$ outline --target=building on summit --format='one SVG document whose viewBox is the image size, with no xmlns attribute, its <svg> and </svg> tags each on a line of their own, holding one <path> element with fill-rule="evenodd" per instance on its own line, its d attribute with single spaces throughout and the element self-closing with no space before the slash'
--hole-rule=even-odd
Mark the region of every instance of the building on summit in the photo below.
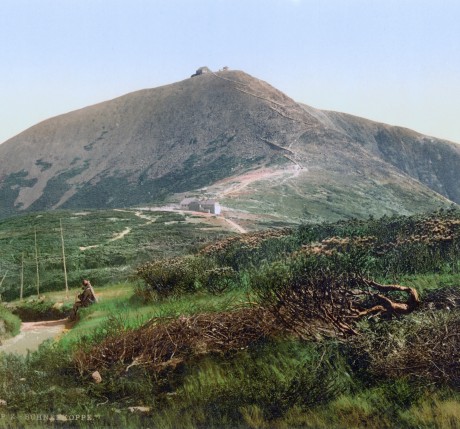
<svg viewBox="0 0 460 429">
<path fill-rule="evenodd" d="M 218 201 L 210 199 L 211 200 L 199 200 L 195 198 L 186 198 L 181 201 L 180 206 L 181 209 L 184 210 L 194 211 L 214 214 L 219 215 L 221 214 L 221 207 Z"/>
<path fill-rule="evenodd" d="M 203 66 L 203 67 L 198 68 L 194 74 L 190 76 L 193 77 L 208 73 L 211 73 L 211 71 L 207 66 Z"/>
</svg>

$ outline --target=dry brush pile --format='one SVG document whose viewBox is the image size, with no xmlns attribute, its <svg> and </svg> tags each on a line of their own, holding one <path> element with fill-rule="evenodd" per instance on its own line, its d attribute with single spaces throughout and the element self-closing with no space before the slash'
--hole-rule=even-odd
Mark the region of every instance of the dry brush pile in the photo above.
<svg viewBox="0 0 460 429">
<path fill-rule="evenodd" d="M 363 330 L 360 335 L 351 338 L 349 344 L 352 348 L 356 363 L 361 369 L 366 368 L 368 372 L 381 379 L 390 378 L 408 378 L 425 384 L 430 383 L 448 385 L 455 388 L 460 388 L 460 311 L 432 311 L 415 313 L 408 317 Z"/>
<path fill-rule="evenodd" d="M 259 308 L 245 308 L 230 312 L 200 314 L 191 316 L 183 316 L 174 319 L 154 318 L 140 328 L 133 330 L 121 329 L 90 349 L 77 351 L 74 356 L 74 361 L 81 374 L 87 374 L 97 370 L 102 373 L 108 369 L 119 373 L 128 372 L 131 367 L 140 366 L 157 373 L 167 369 L 173 369 L 180 364 L 195 357 L 213 353 L 222 354 L 243 349 L 275 334 L 277 330 L 276 325 L 271 314 L 266 312 Z"/>
<path fill-rule="evenodd" d="M 152 262 L 139 268 L 138 273 L 154 291 L 166 296 L 171 290 L 190 293 L 200 281 L 212 293 L 218 293 L 232 284 L 240 273 L 260 257 L 266 261 L 251 272 L 250 286 L 257 298 L 252 307 L 228 312 L 182 316 L 176 319 L 154 319 L 136 330 L 122 329 L 90 348 L 78 351 L 73 358 L 82 375 L 97 370 L 101 371 L 114 370 L 118 373 L 126 372 L 135 365 L 157 373 L 206 354 L 224 354 L 250 347 L 255 343 L 279 336 L 292 336 L 309 341 L 333 337 L 349 343 L 361 358 L 367 356 L 366 364 L 375 375 L 403 376 L 411 372 L 421 378 L 456 384 L 460 362 L 455 348 L 460 349 L 458 306 L 460 293 L 458 288 L 433 292 L 422 302 L 415 288 L 377 281 L 368 274 L 369 261 L 373 263 L 374 274 L 388 272 L 393 276 L 405 273 L 408 268 L 422 269 L 427 261 L 435 265 L 442 262 L 458 263 L 460 228 L 458 213 L 437 219 L 433 217 L 416 221 L 409 218 L 375 235 L 371 227 L 348 237 L 330 236 L 302 247 L 290 230 L 267 231 L 221 241 L 204 249 L 199 255 Z M 397 326 L 405 333 L 398 344 L 387 333 Z M 440 315 L 419 323 L 416 318 L 437 310 Z M 440 322 L 447 308 L 452 310 L 452 317 Z M 370 321 L 376 321 L 372 331 L 362 326 Z M 252 250 L 257 254 L 257 258 L 248 259 Z M 443 359 L 443 364 L 435 368 L 438 359 Z M 386 220 L 377 226 L 391 225 Z M 385 365 L 385 354 L 391 357 Z M 429 352 L 424 345 L 430 345 Z"/>
<path fill-rule="evenodd" d="M 386 319 L 411 313 L 420 305 L 420 298 L 415 288 L 394 284 L 381 284 L 358 273 L 333 265 L 327 265 L 328 259 L 302 255 L 286 264 L 273 265 L 252 282 L 261 303 L 284 328 L 305 339 L 316 338 L 322 336 L 347 336 L 357 334 L 356 323 L 362 318 L 377 317 Z"/>
</svg>

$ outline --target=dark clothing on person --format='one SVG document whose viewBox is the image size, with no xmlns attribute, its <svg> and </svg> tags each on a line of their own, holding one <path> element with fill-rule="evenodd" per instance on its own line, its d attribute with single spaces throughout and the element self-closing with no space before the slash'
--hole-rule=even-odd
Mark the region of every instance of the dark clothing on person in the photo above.
<svg viewBox="0 0 460 429">
<path fill-rule="evenodd" d="M 90 285 L 89 287 L 89 283 L 85 288 L 82 293 L 78 295 L 78 297 L 80 301 L 82 307 L 85 307 L 95 302 L 95 298 L 92 291 Z"/>
<path fill-rule="evenodd" d="M 78 309 L 81 307 L 86 307 L 92 304 L 96 301 L 90 282 L 87 280 L 83 280 L 83 289 L 82 293 L 77 296 L 78 300 L 74 304 L 70 316 L 69 315 L 70 320 L 75 320 L 77 315 Z"/>
</svg>

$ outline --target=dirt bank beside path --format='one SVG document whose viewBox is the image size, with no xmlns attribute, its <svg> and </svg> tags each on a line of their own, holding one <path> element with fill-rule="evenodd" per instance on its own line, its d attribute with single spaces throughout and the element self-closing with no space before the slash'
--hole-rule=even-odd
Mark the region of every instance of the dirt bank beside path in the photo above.
<svg viewBox="0 0 460 429">
<path fill-rule="evenodd" d="M 21 331 L 17 336 L 3 341 L 0 347 L 0 352 L 11 353 L 16 353 L 22 355 L 26 355 L 28 351 L 34 351 L 38 349 L 39 345 L 48 339 L 57 337 L 66 329 L 66 325 L 68 325 L 68 319 L 61 319 L 61 320 L 30 322 L 23 322 L 21 325 Z"/>
</svg>

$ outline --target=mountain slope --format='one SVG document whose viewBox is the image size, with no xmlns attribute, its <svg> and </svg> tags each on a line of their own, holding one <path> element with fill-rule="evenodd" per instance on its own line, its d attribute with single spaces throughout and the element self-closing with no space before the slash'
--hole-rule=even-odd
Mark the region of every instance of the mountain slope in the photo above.
<svg viewBox="0 0 460 429">
<path fill-rule="evenodd" d="M 296 201 L 298 207 L 292 217 L 302 217 L 322 199 L 321 192 L 326 192 L 325 210 L 310 214 L 325 218 L 330 207 L 336 216 L 377 212 L 412 211 L 448 204 L 448 199 L 459 203 L 460 146 L 411 132 L 339 113 L 321 111 L 298 103 L 266 83 L 239 71 L 225 71 L 217 73 L 208 73 L 166 86 L 139 91 L 42 122 L 0 145 L 0 217 L 20 211 L 86 207 L 93 208 L 120 207 L 158 202 L 176 193 L 184 193 L 240 176 L 250 171 L 269 168 L 277 173 L 269 179 L 246 187 L 245 192 L 251 202 L 250 211 L 267 210 L 283 216 L 283 200 Z M 235 207 L 244 201 L 243 196 L 231 192 L 220 196 Z M 333 197 L 339 193 L 345 201 L 339 204 Z M 353 210 L 353 205 L 364 209 Z"/>
<path fill-rule="evenodd" d="M 367 120 L 342 113 L 328 112 L 329 117 L 335 125 L 344 130 L 351 138 L 359 143 L 372 153 L 395 166 L 399 169 L 437 192 L 458 203 L 460 202 L 460 146 L 447 141 L 429 137 L 405 128 L 391 126 Z"/>
</svg>

